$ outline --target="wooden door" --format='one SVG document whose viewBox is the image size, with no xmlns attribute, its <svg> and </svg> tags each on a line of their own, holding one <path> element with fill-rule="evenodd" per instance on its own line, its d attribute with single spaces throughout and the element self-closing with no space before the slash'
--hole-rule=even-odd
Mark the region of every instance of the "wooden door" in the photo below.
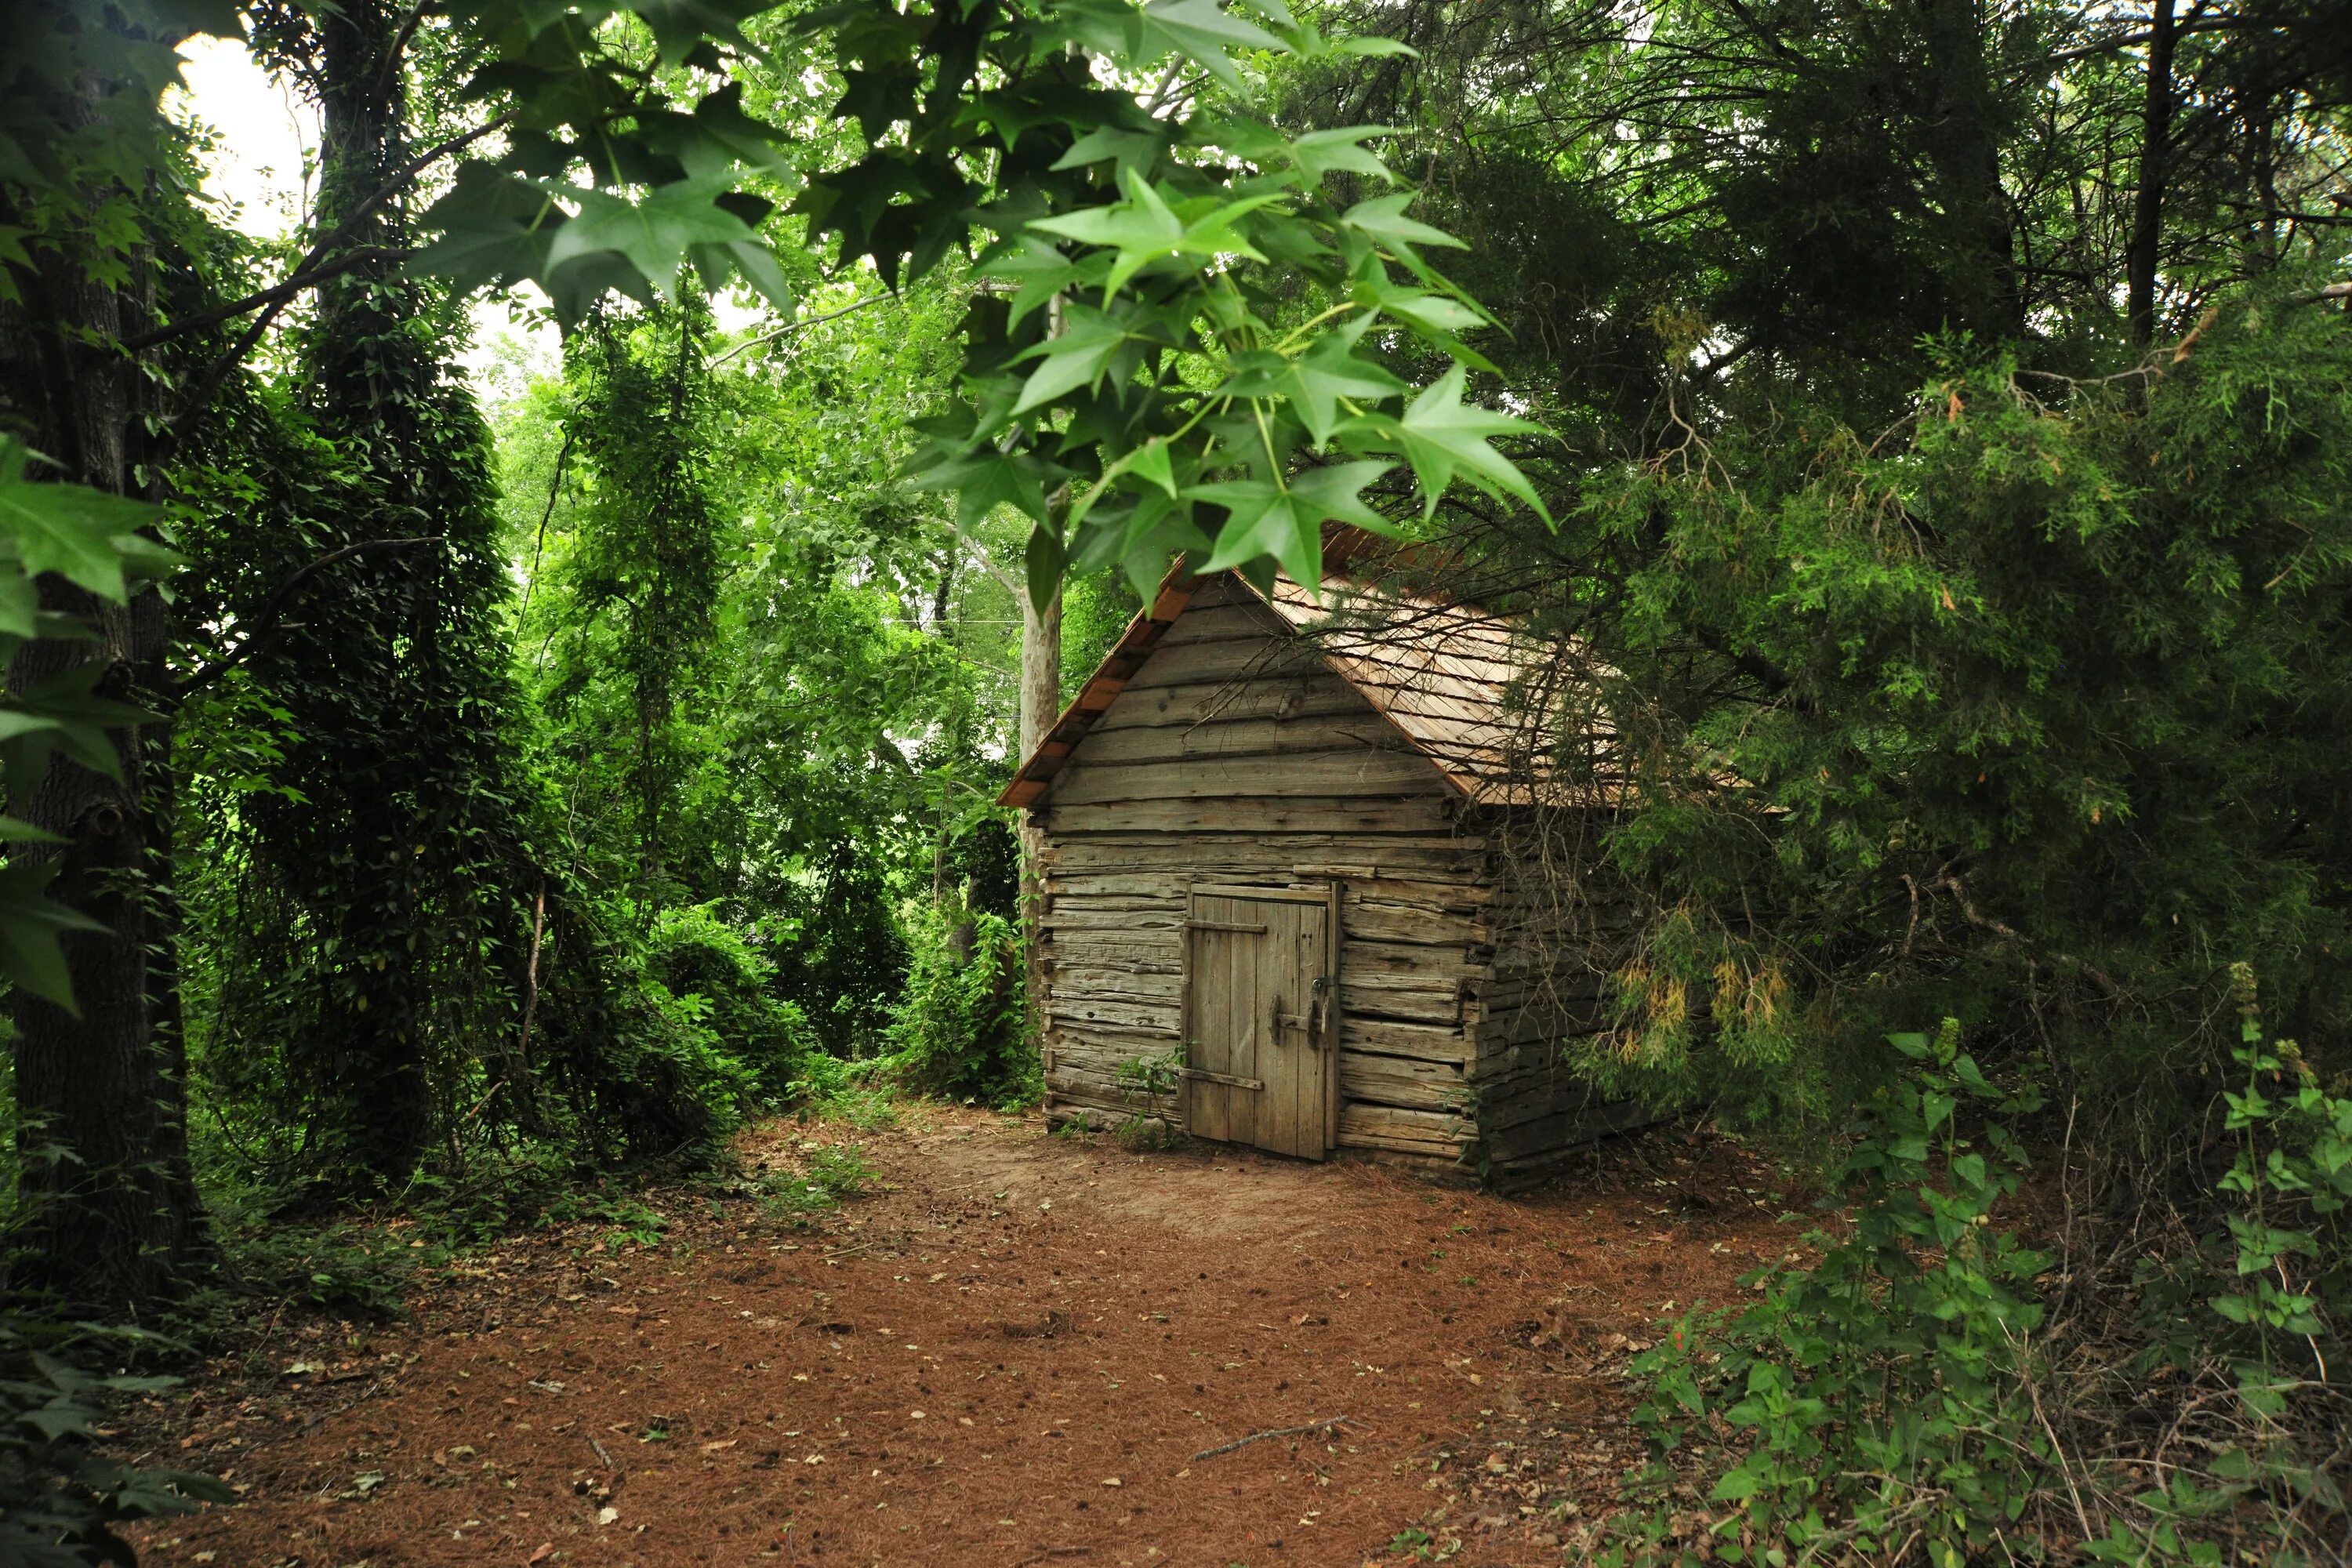
<svg viewBox="0 0 2352 1568">
<path fill-rule="evenodd" d="M 1335 889 L 1278 889 L 1202 886 L 1192 889 L 1185 933 L 1184 1028 L 1186 1044 L 1187 1125 L 1193 1135 L 1316 1159 L 1326 1156 L 1335 1133 L 1338 1022 Z"/>
</svg>

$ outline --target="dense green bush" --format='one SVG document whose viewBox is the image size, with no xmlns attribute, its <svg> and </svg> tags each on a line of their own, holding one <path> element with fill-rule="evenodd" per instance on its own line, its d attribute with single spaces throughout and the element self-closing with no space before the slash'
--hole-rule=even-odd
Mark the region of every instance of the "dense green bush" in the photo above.
<svg viewBox="0 0 2352 1568">
<path fill-rule="evenodd" d="M 765 1098 L 778 1100 L 822 1046 L 801 1007 L 776 995 L 776 966 L 717 914 L 710 904 L 665 910 L 656 920 L 647 961 L 648 971 L 676 999 L 700 998 L 703 1019 L 729 1058 L 751 1073 Z"/>
<path fill-rule="evenodd" d="M 2032 1413 L 2033 1335 L 2043 1316 L 2032 1283 L 2049 1259 L 1988 1228 L 1994 1205 L 2016 1191 L 2026 1159 L 2005 1123 L 2039 1100 L 1997 1089 L 1957 1046 L 1958 1026 L 1948 1021 L 1936 1037 L 1900 1034 L 1890 1040 L 1916 1069 L 1867 1101 L 1831 1192 L 1853 1202 L 1852 1223 L 1840 1236 L 1818 1229 L 1805 1238 L 1821 1255 L 1812 1268 L 1765 1270 L 1762 1299 L 1741 1313 L 1690 1313 L 1634 1363 L 1653 1389 L 1639 1415 L 1663 1457 L 1693 1439 L 1717 1443 L 1717 1420 L 1745 1438 L 1746 1455 L 1717 1479 L 1711 1496 L 1733 1510 L 1712 1526 L 1719 1553 L 1738 1562 L 1746 1550 L 1894 1561 L 1915 1542 L 1928 1563 L 1956 1563 L 1994 1551 L 1998 1536 L 2051 1486 L 2056 1459 Z"/>
<path fill-rule="evenodd" d="M 1043 1090 L 1040 1063 L 1027 1036 L 1024 952 L 1018 933 L 1004 919 L 952 903 L 939 907 L 911 902 L 903 915 L 912 953 L 905 992 L 894 1007 L 888 1037 L 896 1069 L 901 1079 L 920 1091 L 1006 1106 L 1034 1102 Z"/>
</svg>

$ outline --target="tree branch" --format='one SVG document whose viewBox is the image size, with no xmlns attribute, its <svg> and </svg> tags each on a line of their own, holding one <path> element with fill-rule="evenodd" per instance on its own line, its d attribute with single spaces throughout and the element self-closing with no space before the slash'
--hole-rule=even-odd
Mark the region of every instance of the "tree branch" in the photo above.
<svg viewBox="0 0 2352 1568">
<path fill-rule="evenodd" d="M 520 110 L 511 110 L 479 127 L 450 137 L 410 161 L 358 205 L 336 228 L 317 241 L 288 277 L 278 284 L 122 341 L 120 347 L 136 353 L 277 302 L 357 262 L 339 258 L 331 270 L 320 267 L 321 259 L 366 219 L 434 163 L 510 124 Z M 353 252 L 354 258 L 372 258 L 371 252 Z"/>
<path fill-rule="evenodd" d="M 753 348 L 777 340 L 799 330 L 835 320 L 874 304 L 896 298 L 892 293 L 885 292 L 862 299 L 851 304 L 817 316 L 795 320 L 768 333 L 748 340 L 710 361 L 709 368 L 712 369 Z"/>
</svg>

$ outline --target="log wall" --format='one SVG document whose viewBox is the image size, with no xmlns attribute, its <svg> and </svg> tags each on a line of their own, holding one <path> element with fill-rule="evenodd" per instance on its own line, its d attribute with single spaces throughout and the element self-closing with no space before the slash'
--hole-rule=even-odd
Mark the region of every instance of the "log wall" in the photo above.
<svg viewBox="0 0 2352 1568">
<path fill-rule="evenodd" d="M 1457 821 L 1454 795 L 1377 711 L 1243 589 L 1208 584 L 1076 747 L 1043 802 L 1045 903 L 1040 921 L 1049 1120 L 1116 1122 L 1140 1110 L 1116 1083 L 1120 1062 L 1178 1049 L 1186 889 L 1202 880 L 1252 884 L 1342 883 L 1339 1144 L 1455 1161 L 1472 1138 L 1463 990 L 1485 963 L 1486 842 Z"/>
<path fill-rule="evenodd" d="M 1567 891 L 1535 885 L 1538 878 L 1567 875 L 1567 867 L 1544 867 L 1505 849 L 1527 837 L 1491 814 L 1483 824 L 1496 847 L 1490 911 L 1496 943 L 1491 974 L 1475 985 L 1466 1004 L 1474 1107 L 1481 1135 L 1477 1157 L 1484 1179 L 1504 1191 L 1538 1182 L 1591 1140 L 1642 1124 L 1647 1113 L 1635 1103 L 1605 1100 L 1568 1069 L 1561 1057 L 1568 1041 L 1603 1030 L 1610 1023 L 1608 973 L 1632 921 L 1632 904 L 1591 852 Z M 1597 851 L 1600 821 L 1580 837 Z M 1562 824 L 1553 821 L 1551 837 L 1562 837 Z"/>
<path fill-rule="evenodd" d="M 1559 1064 L 1561 1039 L 1601 1026 L 1599 967 L 1545 927 L 1548 907 L 1506 855 L 1509 822 L 1470 807 L 1376 709 L 1256 599 L 1229 578 L 1204 585 L 1076 743 L 1035 808 L 1044 829 L 1039 948 L 1049 1121 L 1111 1125 L 1152 1108 L 1181 1121 L 1176 1099 L 1153 1108 L 1132 1100 L 1116 1081 L 1121 1062 L 1179 1051 L 1186 890 L 1195 882 L 1341 885 L 1339 1144 L 1473 1169 L 1507 1188 L 1539 1179 L 1574 1145 L 1633 1121 L 1626 1107 L 1601 1104 Z"/>
</svg>

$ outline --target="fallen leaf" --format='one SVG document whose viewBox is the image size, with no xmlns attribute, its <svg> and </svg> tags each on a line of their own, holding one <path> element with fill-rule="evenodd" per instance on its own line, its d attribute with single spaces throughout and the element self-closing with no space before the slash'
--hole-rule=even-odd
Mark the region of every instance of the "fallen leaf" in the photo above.
<svg viewBox="0 0 2352 1568">
<path fill-rule="evenodd" d="M 1122 1480 L 1118 1477 L 1105 1478 L 1100 1485 L 1109 1488 L 1119 1488 L 1123 1486 Z"/>
<path fill-rule="evenodd" d="M 702 1451 L 709 1453 L 730 1449 L 737 1446 L 738 1439 L 719 1440 L 702 1444 Z"/>
<path fill-rule="evenodd" d="M 526 1561 L 526 1568 L 532 1568 L 547 1561 L 555 1552 L 551 1541 L 539 1545 Z"/>
<path fill-rule="evenodd" d="M 607 1505 L 599 1510 L 597 1515 L 597 1523 L 601 1526 L 606 1526 L 615 1523 L 620 1516 L 618 1509 L 614 1506 Z"/>
</svg>

